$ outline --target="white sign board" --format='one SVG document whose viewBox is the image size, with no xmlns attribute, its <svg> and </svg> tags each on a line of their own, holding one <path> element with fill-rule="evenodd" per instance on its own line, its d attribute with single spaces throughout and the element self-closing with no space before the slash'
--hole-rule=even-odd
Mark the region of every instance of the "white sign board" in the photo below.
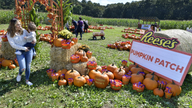
<svg viewBox="0 0 192 108">
<path fill-rule="evenodd" d="M 141 29 L 150 30 L 151 30 L 151 25 L 149 24 L 142 24 Z"/>
<path fill-rule="evenodd" d="M 192 54 L 175 50 L 172 50 L 159 47 L 151 45 L 146 43 L 142 43 L 139 41 L 137 41 L 133 40 L 131 49 L 130 51 L 129 60 L 138 64 L 143 68 L 151 72 L 155 72 L 160 76 L 170 81 L 174 80 L 176 84 L 177 84 L 181 86 L 184 80 L 192 61 Z"/>
</svg>

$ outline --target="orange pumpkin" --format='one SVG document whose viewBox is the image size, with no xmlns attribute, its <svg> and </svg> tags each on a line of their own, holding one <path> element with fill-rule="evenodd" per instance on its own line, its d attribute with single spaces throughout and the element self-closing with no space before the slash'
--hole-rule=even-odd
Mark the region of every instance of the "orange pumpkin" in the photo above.
<svg viewBox="0 0 192 108">
<path fill-rule="evenodd" d="M 84 50 L 79 50 L 75 52 L 75 54 L 80 56 L 80 59 L 84 54 Z"/>
<path fill-rule="evenodd" d="M 114 72 L 117 68 L 118 67 L 114 64 L 111 64 L 107 66 L 107 70 L 111 71 L 113 74 Z"/>
<path fill-rule="evenodd" d="M 14 64 L 12 64 L 8 66 L 10 70 L 11 69 L 15 69 L 16 67 L 16 65 Z"/>
<path fill-rule="evenodd" d="M 69 70 L 66 69 L 62 69 L 61 72 L 61 74 L 67 74 L 65 73 Z"/>
<path fill-rule="evenodd" d="M 157 82 L 158 80 L 158 78 L 155 74 L 155 72 L 151 73 L 150 73 L 145 76 L 145 78 L 152 78 L 154 75 L 154 78 Z"/>
<path fill-rule="evenodd" d="M 106 75 L 110 78 L 108 79 L 114 79 L 114 74 L 113 73 L 109 71 L 105 71 L 104 74 L 108 74 Z"/>
<path fill-rule="evenodd" d="M 131 74 L 136 73 L 139 72 L 137 71 L 143 72 L 143 70 L 144 69 L 140 68 L 137 64 L 136 67 L 133 67 L 129 70 L 133 73 Z"/>
<path fill-rule="evenodd" d="M 156 80 L 154 80 L 154 74 L 152 78 L 145 78 L 143 81 L 143 83 L 148 90 L 155 90 L 153 89 L 157 88 L 158 84 Z"/>
<path fill-rule="evenodd" d="M 67 80 L 63 79 L 60 79 L 58 82 L 59 87 L 60 86 L 65 85 L 67 85 Z"/>
<path fill-rule="evenodd" d="M 87 68 L 91 70 L 96 69 L 97 65 L 98 64 L 94 61 L 88 61 L 87 64 Z"/>
<path fill-rule="evenodd" d="M 162 89 L 161 88 L 161 83 L 159 88 L 155 88 L 153 91 L 154 96 L 155 95 L 159 95 L 157 96 L 162 97 L 164 96 L 164 93 Z"/>
<path fill-rule="evenodd" d="M 82 57 L 80 58 L 81 62 L 87 62 L 88 60 L 88 58 L 85 53 L 84 53 Z"/>
<path fill-rule="evenodd" d="M 53 42 L 56 47 L 62 47 L 62 42 L 63 38 L 57 38 L 56 40 L 55 38 Z"/>
<path fill-rule="evenodd" d="M 96 75 L 101 74 L 101 72 L 97 69 L 95 70 L 91 70 L 88 75 L 89 75 L 90 78 L 94 80 Z"/>
<path fill-rule="evenodd" d="M 102 67 L 98 65 L 96 68 L 98 70 L 101 72 L 102 72 Z"/>
<path fill-rule="evenodd" d="M 3 66 L 5 67 L 10 65 L 14 62 L 11 60 L 3 60 L 2 62 L 2 66 Z"/>
<path fill-rule="evenodd" d="M 88 79 L 89 81 L 89 76 L 87 75 L 81 75 L 85 78 L 85 83 L 86 83 Z"/>
<path fill-rule="evenodd" d="M 75 77 L 74 81 L 74 85 L 78 87 L 84 86 L 84 85 L 86 81 L 84 77 L 82 76 L 77 76 L 79 77 Z"/>
<path fill-rule="evenodd" d="M 160 77 L 159 80 L 159 81 L 163 81 L 167 83 L 172 83 L 172 82 Z"/>
<path fill-rule="evenodd" d="M 106 88 L 109 83 L 109 76 L 108 78 L 107 74 L 106 74 L 100 73 L 102 74 L 97 74 L 95 77 L 94 81 L 94 85 L 98 88 Z"/>
<path fill-rule="evenodd" d="M 72 38 L 72 42 L 73 40 L 75 44 L 79 41 L 78 40 L 77 38 Z"/>
<path fill-rule="evenodd" d="M 122 80 L 122 76 L 125 75 L 125 70 L 124 70 L 121 68 L 118 69 L 118 67 L 114 72 L 114 77 L 119 80 Z"/>
<path fill-rule="evenodd" d="M 80 76 L 79 72 L 73 69 L 68 71 L 67 71 L 65 75 L 65 78 L 68 82 L 68 78 L 72 78 L 74 81 L 74 78 Z"/>
<path fill-rule="evenodd" d="M 136 67 L 135 61 L 134 64 L 130 64 L 129 67 L 129 71 L 132 67 Z"/>
<path fill-rule="evenodd" d="M 139 71 L 138 72 L 131 75 L 131 82 L 132 84 L 140 82 L 142 83 L 144 79 L 143 75 L 140 74 Z"/>
<path fill-rule="evenodd" d="M 173 80 L 172 83 L 168 83 L 166 87 L 170 87 L 171 89 L 172 94 L 173 92 L 172 96 L 176 96 L 180 95 L 180 94 L 182 90 L 180 86 L 175 84 Z"/>
</svg>

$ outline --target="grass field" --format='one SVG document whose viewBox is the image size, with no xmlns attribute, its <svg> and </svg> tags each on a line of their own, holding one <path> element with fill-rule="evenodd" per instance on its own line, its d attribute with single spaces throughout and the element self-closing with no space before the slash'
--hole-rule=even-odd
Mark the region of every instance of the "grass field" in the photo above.
<svg viewBox="0 0 192 108">
<path fill-rule="evenodd" d="M 130 82 L 127 86 L 123 86 L 120 91 L 116 91 L 112 90 L 109 85 L 106 89 L 98 89 L 93 85 L 90 87 L 86 85 L 80 88 L 73 86 L 64 86 L 58 87 L 57 82 L 52 82 L 46 74 L 46 70 L 50 68 L 50 54 L 51 46 L 45 42 L 41 42 L 41 49 L 39 54 L 37 58 L 33 60 L 31 67 L 31 72 L 30 81 L 34 84 L 31 88 L 25 84 L 25 74 L 23 73 L 22 77 L 22 81 L 19 83 L 16 82 L 16 75 L 17 77 L 19 67 L 13 70 L 2 68 L 0 72 L 0 107 L 4 108 L 7 107 L 9 108 L 14 107 L 18 108 L 22 107 L 29 108 L 49 108 L 47 107 L 56 108 L 61 108 L 66 107 L 70 108 L 75 107 L 85 108 L 89 107 L 94 108 L 99 108 L 128 107 L 132 108 L 149 107 L 166 107 L 177 108 L 192 107 L 192 75 L 188 74 L 182 86 L 182 91 L 180 95 L 176 97 L 172 97 L 171 99 L 167 99 L 164 97 L 161 98 L 157 96 L 153 95 L 153 91 L 147 90 L 145 88 L 144 92 L 138 93 L 132 89 L 132 85 Z M 106 48 L 107 44 L 111 44 L 119 40 L 123 41 L 128 40 L 121 37 L 122 33 L 120 32 L 126 27 L 121 27 L 111 26 L 116 29 L 106 29 L 105 34 L 106 40 L 92 40 L 92 33 L 83 33 L 83 40 L 79 40 L 79 43 L 85 44 L 90 46 L 90 48 L 97 60 L 98 65 L 108 65 L 114 62 L 117 66 L 121 66 L 121 60 L 128 60 L 129 51 L 122 51 Z M 8 24 L 0 25 L 0 30 L 8 27 Z M 50 31 L 38 31 L 43 33 L 47 33 Z M 96 32 L 97 30 L 93 30 Z"/>
</svg>

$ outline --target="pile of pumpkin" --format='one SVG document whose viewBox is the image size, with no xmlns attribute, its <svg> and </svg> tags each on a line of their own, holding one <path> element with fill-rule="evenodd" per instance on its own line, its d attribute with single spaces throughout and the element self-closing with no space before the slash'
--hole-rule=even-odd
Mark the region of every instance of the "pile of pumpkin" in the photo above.
<svg viewBox="0 0 192 108">
<path fill-rule="evenodd" d="M 109 29 L 115 29 L 112 27 L 107 27 L 107 26 L 104 28 Z"/>
<path fill-rule="evenodd" d="M 141 35 L 145 33 L 145 30 L 139 29 L 135 29 L 127 28 L 129 29 L 125 29 L 120 32 L 128 33 L 141 34 Z"/>
<path fill-rule="evenodd" d="M 4 30 L 0 30 L 0 35 L 5 35 L 7 32 L 3 29 Z"/>
<path fill-rule="evenodd" d="M 98 28 L 98 26 L 94 26 L 90 25 L 89 28 L 92 29 L 101 30 L 105 30 L 107 28 L 99 26 Z"/>
<path fill-rule="evenodd" d="M 112 44 L 108 44 L 107 47 L 109 48 L 123 50 L 130 50 L 131 46 L 131 42 L 129 41 L 116 41 L 116 42 Z"/>
<path fill-rule="evenodd" d="M 49 42 L 51 39 L 51 34 L 41 34 L 40 37 L 40 41 L 44 41 Z"/>
<path fill-rule="evenodd" d="M 50 26 L 44 26 L 46 27 L 39 26 L 38 25 L 37 30 L 45 30 L 43 31 L 48 30 L 52 29 L 51 28 Z"/>
<path fill-rule="evenodd" d="M 63 85 L 67 85 L 67 81 L 69 85 L 74 84 L 74 85 L 79 87 L 84 86 L 85 82 L 89 85 L 95 84 L 94 85 L 98 88 L 106 88 L 110 81 L 110 85 L 113 90 L 120 90 L 122 85 L 122 84 L 127 85 L 130 81 L 132 84 L 132 89 L 137 91 L 138 92 L 143 92 L 145 88 L 148 90 L 153 90 L 153 94 L 162 97 L 163 97 L 165 93 L 165 97 L 169 99 L 173 96 L 178 96 L 181 92 L 181 87 L 177 85 L 173 82 L 172 83 L 169 81 L 160 77 L 159 77 L 153 73 L 147 72 L 149 71 L 144 70 L 137 65 L 136 64 L 132 64 L 128 66 L 127 67 L 127 62 L 128 61 L 124 60 L 122 61 L 122 65 L 119 69 L 115 64 L 111 64 L 107 66 L 97 66 L 97 64 L 95 61 L 91 66 L 88 62 L 87 65 L 89 66 L 87 66 L 90 70 L 88 74 L 89 75 L 85 75 L 81 76 L 78 71 L 71 69 L 73 70 L 68 70 L 64 69 L 57 72 L 56 72 L 52 69 L 48 69 L 47 72 L 48 76 L 52 78 L 52 81 L 60 79 L 58 83 L 59 86 Z M 88 61 L 91 62 L 93 61 Z"/>
<path fill-rule="evenodd" d="M 71 55 L 70 59 L 71 63 L 79 63 L 80 61 L 83 62 L 87 62 L 89 58 L 90 59 L 92 56 L 92 52 L 88 50 L 90 49 L 89 46 L 85 45 L 83 45 L 79 47 L 78 50 L 74 53 L 76 54 Z"/>
<path fill-rule="evenodd" d="M 137 36 L 134 34 L 131 35 L 127 33 L 126 34 L 122 34 L 122 37 L 126 39 L 128 38 L 133 39 L 140 40 L 141 37 L 139 36 Z"/>
<path fill-rule="evenodd" d="M 15 58 L 14 62 L 13 60 L 9 60 L 2 58 L 0 58 L 0 69 L 3 65 L 3 67 L 8 67 L 10 69 L 15 69 L 17 65 L 18 66 L 19 66 L 18 62 L 16 58 Z"/>
</svg>

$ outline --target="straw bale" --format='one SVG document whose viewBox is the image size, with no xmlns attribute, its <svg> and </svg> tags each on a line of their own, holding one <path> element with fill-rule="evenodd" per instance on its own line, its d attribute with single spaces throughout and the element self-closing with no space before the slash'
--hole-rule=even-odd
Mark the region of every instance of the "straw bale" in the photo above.
<svg viewBox="0 0 192 108">
<path fill-rule="evenodd" d="M 72 64 L 72 68 L 76 70 L 82 75 L 87 75 L 89 70 L 87 67 L 87 62 L 78 62 L 80 63 L 76 63 Z M 95 61 L 96 63 L 96 58 L 95 57 L 91 57 L 88 61 Z"/>
<path fill-rule="evenodd" d="M 51 49 L 50 54 L 51 61 L 50 62 L 50 67 L 51 69 L 55 69 L 57 71 L 61 69 L 65 69 L 63 68 L 68 69 L 66 68 L 71 69 L 72 65 L 67 65 L 71 63 L 70 60 L 71 55 L 74 54 L 81 45 L 82 44 L 78 43 L 74 45 L 69 49 L 62 49 L 62 47 L 57 47 L 53 46 Z"/>
<path fill-rule="evenodd" d="M 15 53 L 15 49 L 11 47 L 12 46 L 8 43 L 10 42 L 3 42 L 4 41 L 2 41 L 1 45 L 2 43 L 1 48 L 2 56 L 6 59 L 10 60 L 14 60 L 16 57 Z"/>
<path fill-rule="evenodd" d="M 158 36 L 168 38 L 177 38 L 180 43 L 175 49 L 178 50 L 189 53 L 192 53 L 192 33 L 189 32 L 185 30 L 177 29 L 173 29 L 169 30 L 161 31 L 155 33 L 154 36 Z M 192 66 L 191 64 L 189 71 L 189 72 L 192 71 Z"/>
</svg>

